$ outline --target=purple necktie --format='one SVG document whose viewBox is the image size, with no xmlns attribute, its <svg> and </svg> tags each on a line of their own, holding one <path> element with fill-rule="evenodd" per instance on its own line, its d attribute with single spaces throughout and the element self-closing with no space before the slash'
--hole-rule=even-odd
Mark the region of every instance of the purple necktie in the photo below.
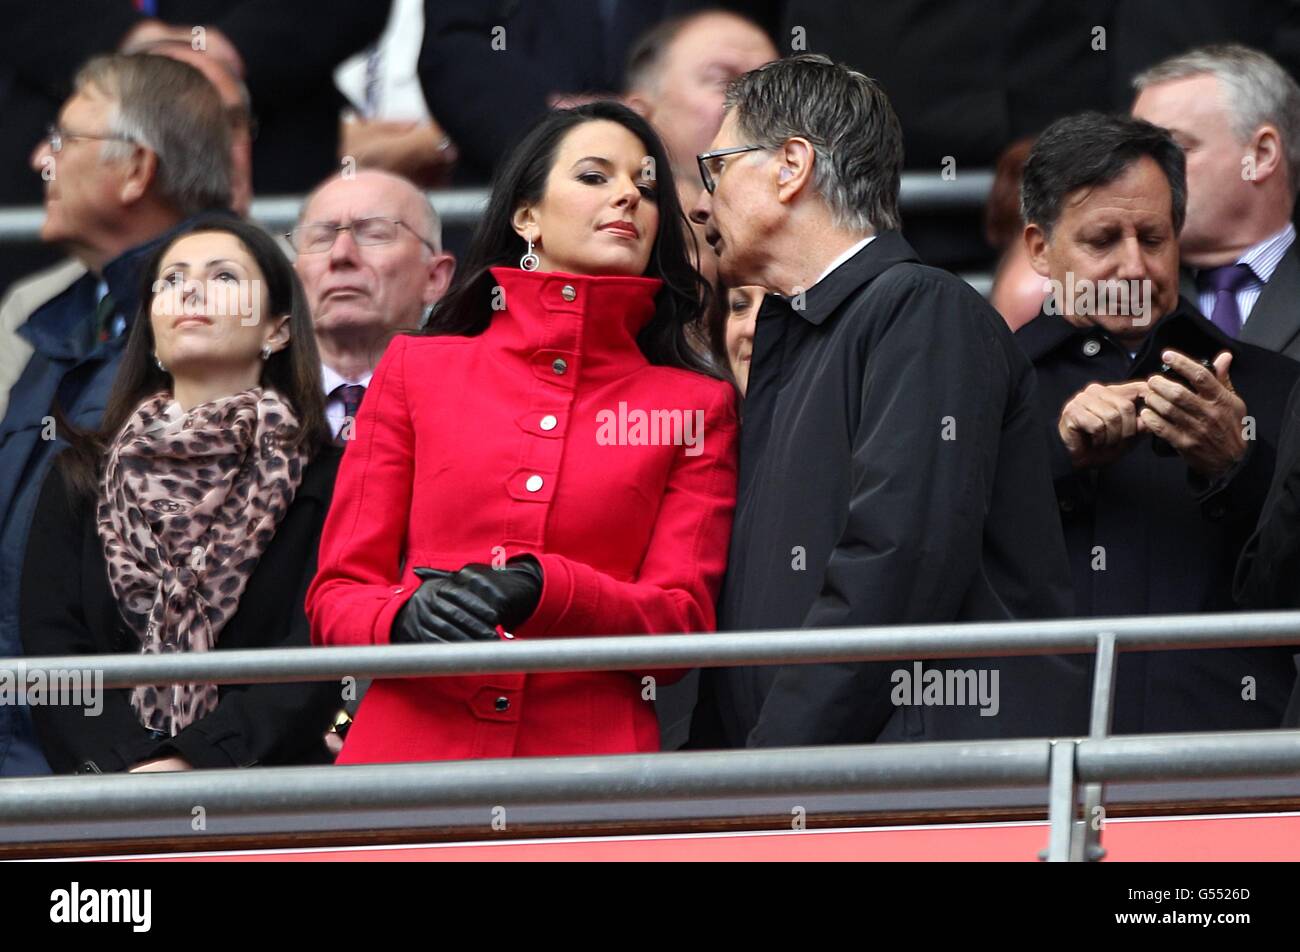
<svg viewBox="0 0 1300 952">
<path fill-rule="evenodd" d="M 1254 276 L 1249 264 L 1235 264 L 1201 271 L 1197 274 L 1198 285 L 1204 290 L 1213 292 L 1216 298 L 1210 320 L 1229 337 L 1236 339 L 1240 333 L 1242 318 L 1236 295 Z"/>
<path fill-rule="evenodd" d="M 342 402 L 344 413 L 344 423 L 335 439 L 337 445 L 344 446 L 346 442 L 342 435 L 347 428 L 348 423 L 352 422 L 355 426 L 355 419 L 366 390 L 365 386 L 357 384 L 341 384 L 331 392 L 330 398 L 337 398 Z"/>
</svg>

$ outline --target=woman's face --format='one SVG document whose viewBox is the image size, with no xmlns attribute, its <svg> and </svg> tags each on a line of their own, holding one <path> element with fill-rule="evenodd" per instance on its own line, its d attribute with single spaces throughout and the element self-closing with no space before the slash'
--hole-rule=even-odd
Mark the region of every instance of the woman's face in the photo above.
<svg viewBox="0 0 1300 952">
<path fill-rule="evenodd" d="M 288 344 L 288 315 L 275 317 L 269 314 L 269 292 L 257 263 L 239 239 L 227 232 L 195 232 L 176 241 L 164 254 L 154 281 L 151 314 L 156 356 L 175 378 L 200 378 L 217 373 L 223 376 L 256 371 L 259 377 L 263 346 L 269 345 L 274 352 Z"/>
<path fill-rule="evenodd" d="M 726 350 L 729 363 L 742 395 L 746 393 L 755 329 L 756 317 L 765 293 L 764 288 L 753 286 L 742 286 L 727 290 L 725 336 Z"/>
<path fill-rule="evenodd" d="M 571 129 L 559 143 L 542 199 L 536 205 L 517 208 L 512 222 L 517 233 L 534 242 L 534 250 L 540 259 L 539 270 L 586 275 L 644 275 L 659 228 L 659 213 L 656 197 L 658 182 L 653 161 L 641 140 L 620 124 L 607 120 L 590 120 Z"/>
</svg>

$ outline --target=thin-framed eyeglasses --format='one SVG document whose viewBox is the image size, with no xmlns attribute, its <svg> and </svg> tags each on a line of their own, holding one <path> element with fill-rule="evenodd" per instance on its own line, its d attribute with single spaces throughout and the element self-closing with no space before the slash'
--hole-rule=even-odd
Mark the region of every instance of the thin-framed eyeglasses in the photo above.
<svg viewBox="0 0 1300 952">
<path fill-rule="evenodd" d="M 62 151 L 67 141 L 79 139 L 86 140 L 134 142 L 130 137 L 119 135 L 106 135 L 75 133 L 65 129 L 58 125 L 49 125 L 47 129 L 45 139 L 51 153 L 57 154 Z"/>
<path fill-rule="evenodd" d="M 434 245 L 402 220 L 383 217 L 371 217 L 353 220 L 349 223 L 318 222 L 300 225 L 285 235 L 298 254 L 314 254 L 328 252 L 333 246 L 340 231 L 351 231 L 354 240 L 358 246 L 372 246 L 388 244 L 396 240 L 402 227 L 434 253 L 439 253 Z"/>
<path fill-rule="evenodd" d="M 717 181 L 725 167 L 724 158 L 731 155 L 763 150 L 764 146 L 748 145 L 715 150 L 697 155 L 697 161 L 704 187 L 711 195 L 716 187 Z"/>
</svg>

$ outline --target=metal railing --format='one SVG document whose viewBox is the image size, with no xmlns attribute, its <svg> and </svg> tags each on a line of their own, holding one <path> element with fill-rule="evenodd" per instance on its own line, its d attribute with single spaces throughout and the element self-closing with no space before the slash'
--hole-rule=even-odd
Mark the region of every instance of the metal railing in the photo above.
<svg viewBox="0 0 1300 952">
<path fill-rule="evenodd" d="M 1049 799 L 1049 860 L 1099 859 L 1101 825 L 1093 822 L 1106 782 L 1234 777 L 1300 777 L 1300 730 L 1107 737 L 1119 652 L 1300 644 L 1300 612 L 1273 612 L 688 635 L 595 637 L 455 645 L 267 649 L 164 656 L 110 655 L 0 659 L 0 671 L 15 679 L 41 673 L 48 681 L 68 671 L 95 671 L 105 687 L 194 682 L 263 683 L 373 677 L 417 677 L 516 672 L 624 670 L 813 662 L 880 661 L 1097 653 L 1089 738 L 985 741 L 379 765 L 210 771 L 170 774 L 0 780 L 0 823 L 168 817 L 201 803 L 208 809 L 270 813 L 328 809 L 403 808 L 434 805 L 655 800 L 771 794 L 859 793 L 884 790 L 1046 785 Z M 1082 785 L 1084 820 L 1075 818 Z"/>
<path fill-rule="evenodd" d="M 927 214 L 976 210 L 983 207 L 993 180 L 992 171 L 976 169 L 959 173 L 949 180 L 936 173 L 909 172 L 902 175 L 900 201 L 903 213 Z M 482 188 L 436 190 L 427 193 L 445 228 L 468 227 L 476 223 L 487 203 L 488 191 Z M 0 243 L 37 243 L 45 211 L 39 206 L 0 208 Z M 270 230 L 285 231 L 295 223 L 304 196 L 274 196 L 255 199 L 249 216 Z"/>
</svg>

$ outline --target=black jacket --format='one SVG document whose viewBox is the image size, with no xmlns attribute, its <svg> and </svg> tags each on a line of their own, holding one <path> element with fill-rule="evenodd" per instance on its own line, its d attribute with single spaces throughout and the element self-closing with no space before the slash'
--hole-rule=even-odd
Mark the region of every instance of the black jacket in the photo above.
<svg viewBox="0 0 1300 952">
<path fill-rule="evenodd" d="M 758 316 L 742 430 L 739 490 L 729 565 L 720 605 L 720 627 L 731 630 L 907 624 L 1058 616 L 1069 611 L 1068 577 L 1041 429 L 1036 425 L 1032 369 L 999 316 L 966 284 L 948 273 L 920 265 L 903 237 L 887 231 L 807 292 L 801 311 L 769 294 Z M 1086 690 L 1075 662 L 1041 659 L 953 663 L 957 668 L 999 667 L 1002 698 L 998 717 L 981 717 L 971 709 L 905 706 L 897 719 L 891 699 L 891 674 L 909 662 L 827 664 L 716 670 L 706 673 L 692 745 L 769 746 L 873 741 L 891 719 L 906 738 L 1005 735 L 1053 731 L 1053 711 L 1067 708 L 1081 719 Z"/>
<path fill-rule="evenodd" d="M 196 768 L 330 762 L 322 738 L 342 700 L 338 682 L 221 686 L 217 709 L 168 740 L 156 741 L 131 709 L 129 689 L 105 690 L 100 716 L 87 716 L 80 706 L 32 706 L 33 721 L 50 765 L 57 772 L 77 771 L 89 760 L 102 772 L 119 771 L 156 757 L 179 755 Z M 139 640 L 123 621 L 109 583 L 91 502 L 71 503 L 58 465 L 45 480 L 29 540 L 23 579 L 20 620 L 24 651 L 29 656 L 82 655 L 139 651 Z M 330 447 L 306 468 L 293 502 L 247 583 L 238 608 L 219 635 L 216 650 L 310 646 L 310 633 L 303 607 L 306 589 L 315 572 L 320 532 L 331 497 L 340 452 Z"/>
<path fill-rule="evenodd" d="M 1078 615 L 1098 617 L 1233 610 L 1232 579 L 1238 555 L 1256 523 L 1273 472 L 1284 404 L 1300 370 L 1300 364 L 1262 348 L 1228 338 L 1184 299 L 1176 310 L 1159 320 L 1135 357 L 1098 328 L 1076 328 L 1058 316 L 1042 314 L 1017 332 L 1017 339 L 1038 370 L 1040 412 L 1052 451 L 1052 471 L 1072 570 Z M 1161 351 L 1167 347 L 1209 360 L 1225 348 L 1233 353 L 1230 377 L 1256 425 L 1244 459 L 1229 474 L 1211 484 L 1194 476 L 1180 457 L 1148 437 L 1139 441 L 1124 457 L 1105 467 L 1075 471 L 1056 429 L 1063 404 L 1093 381 L 1108 384 L 1148 377 L 1159 370 Z M 1294 677 L 1289 649 L 1259 648 L 1122 654 L 1119 661 L 1114 726 L 1116 733 L 1277 727 Z M 1258 700 L 1243 700 L 1243 678 L 1254 678 Z"/>
</svg>

